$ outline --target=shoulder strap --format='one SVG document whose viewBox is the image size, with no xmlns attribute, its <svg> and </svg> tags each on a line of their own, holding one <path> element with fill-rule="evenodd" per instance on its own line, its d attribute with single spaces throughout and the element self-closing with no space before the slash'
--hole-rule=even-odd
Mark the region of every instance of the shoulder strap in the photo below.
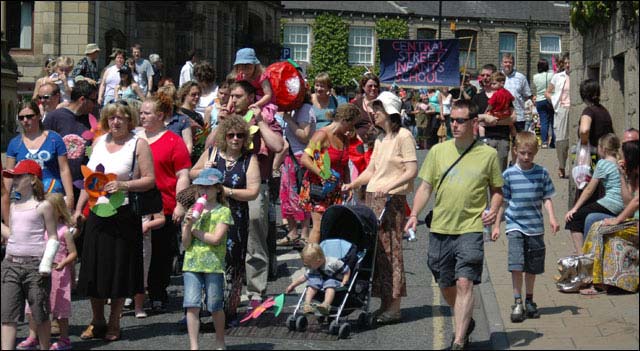
<svg viewBox="0 0 640 351">
<path fill-rule="evenodd" d="M 472 143 L 458 158 L 443 174 L 438 183 L 436 190 L 436 196 L 439 189 L 444 179 L 455 165 L 472 149 L 476 142 L 476 140 L 475 139 Z"/>
<path fill-rule="evenodd" d="M 135 163 L 136 163 L 136 156 L 137 146 L 139 138 L 136 138 L 135 140 L 135 144 L 133 154 L 133 158 L 132 165 L 130 170 L 129 175 L 130 180 L 133 179 Z"/>
</svg>

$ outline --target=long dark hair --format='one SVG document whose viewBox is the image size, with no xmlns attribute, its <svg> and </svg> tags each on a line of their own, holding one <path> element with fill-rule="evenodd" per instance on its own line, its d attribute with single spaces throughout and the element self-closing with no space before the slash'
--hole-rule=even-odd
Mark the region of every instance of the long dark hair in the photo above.
<svg viewBox="0 0 640 351">
<path fill-rule="evenodd" d="M 633 182 L 637 185 L 638 179 L 639 155 L 640 142 L 637 140 L 633 141 L 629 141 L 622 144 L 622 151 L 625 162 L 626 175 L 629 180 Z"/>
</svg>

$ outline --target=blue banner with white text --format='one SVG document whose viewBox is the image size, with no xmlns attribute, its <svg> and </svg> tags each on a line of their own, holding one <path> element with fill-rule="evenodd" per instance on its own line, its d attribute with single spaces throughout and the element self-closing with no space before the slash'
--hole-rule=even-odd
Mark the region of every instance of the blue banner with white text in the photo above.
<svg viewBox="0 0 640 351">
<path fill-rule="evenodd" d="M 459 63 L 459 39 L 437 40 L 380 40 L 379 42 L 380 54 L 380 74 L 379 78 L 382 83 L 415 86 L 459 86 L 460 82 Z"/>
</svg>

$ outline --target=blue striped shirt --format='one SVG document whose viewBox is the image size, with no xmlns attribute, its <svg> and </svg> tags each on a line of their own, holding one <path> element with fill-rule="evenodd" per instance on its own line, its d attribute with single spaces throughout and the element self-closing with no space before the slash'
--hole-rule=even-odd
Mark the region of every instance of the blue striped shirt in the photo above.
<svg viewBox="0 0 640 351">
<path fill-rule="evenodd" d="M 504 201 L 509 202 L 505 212 L 506 224 L 506 232 L 515 231 L 519 231 L 526 235 L 540 235 L 544 234 L 544 223 L 542 209 L 543 201 L 555 195 L 555 189 L 547 170 L 536 164 L 529 170 L 522 170 L 516 165 L 510 167 L 503 172 L 504 184 L 503 189 Z"/>
</svg>

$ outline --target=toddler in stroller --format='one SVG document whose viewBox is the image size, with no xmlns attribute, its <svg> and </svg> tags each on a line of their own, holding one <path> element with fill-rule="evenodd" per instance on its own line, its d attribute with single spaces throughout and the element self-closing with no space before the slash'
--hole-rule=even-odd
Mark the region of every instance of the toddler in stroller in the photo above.
<svg viewBox="0 0 640 351">
<path fill-rule="evenodd" d="M 316 307 L 319 313 L 323 315 L 329 315 L 331 306 L 335 296 L 335 289 L 347 285 L 350 277 L 350 268 L 341 258 L 326 256 L 319 244 L 309 243 L 302 249 L 301 256 L 304 265 L 307 269 L 304 275 L 292 282 L 286 289 L 286 293 L 290 293 L 299 285 L 307 281 L 307 291 L 305 295 L 305 303 L 303 307 L 303 313 L 308 314 L 315 312 L 311 302 L 320 290 L 324 293 L 324 301 Z"/>
</svg>

